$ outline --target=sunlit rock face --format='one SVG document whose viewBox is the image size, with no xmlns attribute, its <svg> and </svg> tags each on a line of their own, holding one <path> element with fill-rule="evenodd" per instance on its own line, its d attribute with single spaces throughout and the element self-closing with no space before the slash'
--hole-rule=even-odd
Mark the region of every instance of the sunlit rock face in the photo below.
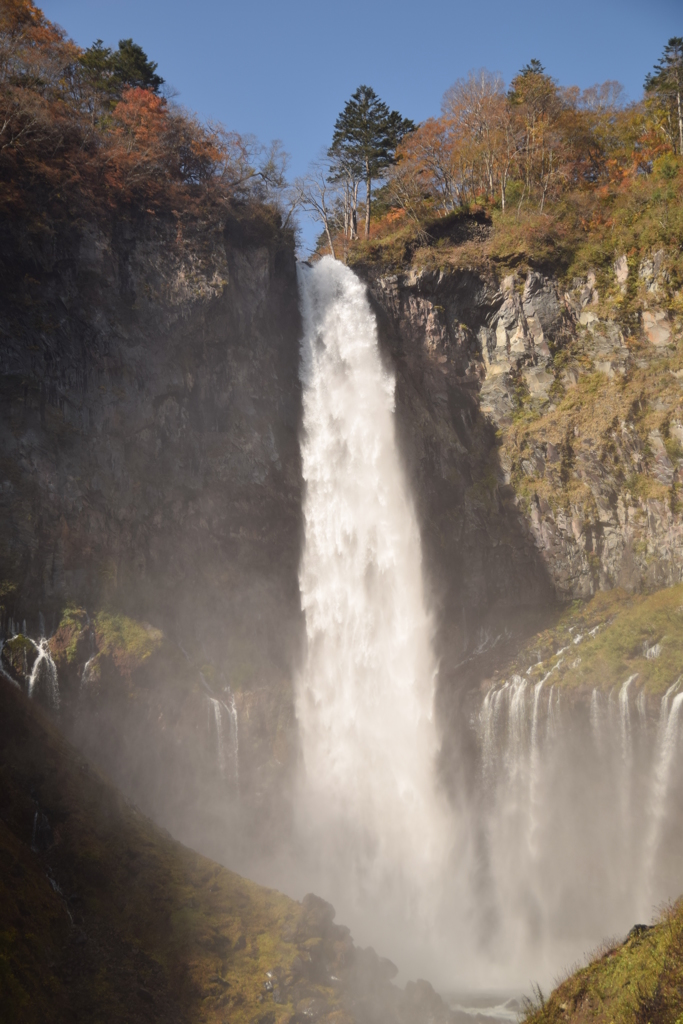
<svg viewBox="0 0 683 1024">
<path fill-rule="evenodd" d="M 492 269 L 409 272 L 384 278 L 362 267 L 378 312 L 382 347 L 397 371 L 397 421 L 409 476 L 416 484 L 416 498 L 432 585 L 464 647 L 492 608 L 509 610 L 542 605 L 552 593 L 561 602 L 617 586 L 636 591 L 679 583 L 683 573 L 680 542 L 683 519 L 674 491 L 683 477 L 678 377 L 660 362 L 678 327 L 650 303 L 666 274 L 662 253 L 640 267 L 642 315 L 631 334 L 601 309 L 594 272 L 564 288 L 552 276 L 530 271 L 499 279 Z M 571 396 L 596 387 L 594 408 L 585 396 L 572 413 Z M 646 431 L 641 427 L 646 415 L 653 421 Z"/>
</svg>

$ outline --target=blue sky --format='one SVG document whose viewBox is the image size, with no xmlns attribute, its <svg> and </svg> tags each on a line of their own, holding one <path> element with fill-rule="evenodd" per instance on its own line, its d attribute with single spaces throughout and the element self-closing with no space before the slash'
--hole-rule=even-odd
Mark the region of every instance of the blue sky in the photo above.
<svg viewBox="0 0 683 1024">
<path fill-rule="evenodd" d="M 393 108 L 417 122 L 438 112 L 443 91 L 471 68 L 484 67 L 500 72 L 507 82 L 526 61 L 536 56 L 561 84 L 585 87 L 608 79 L 619 79 L 632 99 L 640 96 L 644 79 L 670 36 L 683 34 L 682 0 L 574 0 L 570 3 L 535 0 L 433 0 L 425 5 L 405 0 L 332 3 L 327 0 L 266 0 L 244 3 L 204 0 L 36 0 L 48 17 L 60 24 L 75 41 L 85 47 L 98 37 L 114 47 L 120 38 L 133 37 L 159 65 L 159 72 L 179 93 L 177 101 L 231 129 L 257 135 L 264 143 L 278 137 L 291 155 L 290 174 L 300 174 L 329 142 L 336 116 L 358 84 L 369 84 Z"/>
</svg>

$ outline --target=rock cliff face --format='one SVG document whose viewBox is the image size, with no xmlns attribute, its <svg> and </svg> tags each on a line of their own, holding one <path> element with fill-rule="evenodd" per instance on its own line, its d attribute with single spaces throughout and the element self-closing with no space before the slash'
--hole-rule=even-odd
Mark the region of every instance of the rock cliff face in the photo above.
<svg viewBox="0 0 683 1024">
<path fill-rule="evenodd" d="M 619 586 L 634 590 L 670 585 L 681 580 L 680 538 L 683 525 L 677 493 L 682 455 L 680 359 L 675 343 L 681 328 L 663 309 L 662 283 L 666 276 L 665 252 L 631 272 L 638 290 L 641 328 L 626 337 L 617 319 L 616 303 L 600 302 L 593 273 L 563 292 L 555 280 L 535 272 L 498 279 L 493 275 L 474 271 L 426 272 L 370 279 L 370 287 L 381 316 L 383 345 L 398 369 L 397 405 L 400 431 L 423 522 L 430 571 L 445 601 L 446 619 L 451 624 L 469 619 L 465 643 L 475 643 L 473 624 L 490 610 L 542 603 L 552 592 L 559 601 L 589 597 L 598 590 Z M 617 263 L 612 284 L 615 295 L 624 290 L 623 268 Z"/>
<path fill-rule="evenodd" d="M 298 373 L 299 320 L 294 255 L 289 241 L 270 225 L 247 217 L 222 224 L 199 224 L 183 236 L 175 223 L 150 216 L 105 227 L 88 222 L 37 251 L 17 236 L 2 313 L 0 511 L 1 631 L 53 635 L 70 605 L 52 648 L 59 667 L 63 726 L 134 799 L 180 834 L 191 828 L 206 841 L 217 814 L 216 790 L 229 788 L 217 772 L 217 726 L 229 707 L 238 706 L 243 749 L 241 786 L 265 792 L 281 720 L 292 723 L 291 679 L 301 634 L 297 574 L 300 545 L 301 482 L 298 443 L 300 400 Z M 130 617 L 165 638 L 160 651 L 142 647 Z M 2 663 L 21 680 L 36 658 L 30 650 L 28 663 L 17 667 L 7 655 Z"/>
<path fill-rule="evenodd" d="M 548 575 L 503 466 L 492 411 L 510 404 L 508 377 L 514 354 L 504 342 L 519 302 L 516 297 L 500 291 L 494 280 L 468 271 L 447 276 L 429 272 L 377 279 L 369 285 L 379 316 L 381 343 L 397 374 L 397 428 L 422 523 L 428 577 L 434 589 L 435 603 L 449 647 L 475 645 L 481 641 L 481 628 L 504 608 L 507 614 L 541 605 L 552 593 Z M 488 325 L 498 322 L 499 347 L 491 356 L 486 343 L 496 336 Z M 527 335 L 531 356 L 530 372 L 537 372 L 533 340 Z"/>
<path fill-rule="evenodd" d="M 244 238 L 244 225 L 197 225 L 194 238 L 178 237 L 175 226 L 150 218 L 139 223 L 117 224 L 108 235 L 92 224 L 38 253 L 17 252 L 14 300 L 2 310 L 2 543 L 0 569 L 9 591 L 3 603 L 17 621 L 41 611 L 47 617 L 70 601 L 100 605 L 124 595 L 129 608 L 158 616 L 184 636 L 197 633 L 206 646 L 220 627 L 223 647 L 239 646 L 241 628 L 259 629 L 262 648 L 272 654 L 276 639 L 291 634 L 300 530 L 298 339 L 298 314 L 293 253 L 278 237 Z"/>
</svg>

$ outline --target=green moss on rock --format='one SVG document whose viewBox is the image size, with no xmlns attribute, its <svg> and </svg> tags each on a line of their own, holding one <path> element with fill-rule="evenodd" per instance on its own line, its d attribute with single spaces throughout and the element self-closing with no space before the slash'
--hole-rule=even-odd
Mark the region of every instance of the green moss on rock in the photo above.
<svg viewBox="0 0 683 1024">
<path fill-rule="evenodd" d="M 111 658 L 118 669 L 127 674 L 137 668 L 160 648 L 163 638 L 163 633 L 149 624 L 139 622 L 120 613 L 101 611 L 95 616 L 94 623 L 95 636 L 98 652 Z"/>
<path fill-rule="evenodd" d="M 629 676 L 635 676 L 634 686 L 652 695 L 662 695 L 683 673 L 683 583 L 648 595 L 634 595 L 619 589 L 599 593 L 589 602 L 576 601 L 562 615 L 555 626 L 535 635 L 524 647 L 510 668 L 510 672 L 526 673 L 535 682 L 550 673 L 549 682 L 574 690 L 598 688 L 607 691 L 622 684 Z"/>
</svg>

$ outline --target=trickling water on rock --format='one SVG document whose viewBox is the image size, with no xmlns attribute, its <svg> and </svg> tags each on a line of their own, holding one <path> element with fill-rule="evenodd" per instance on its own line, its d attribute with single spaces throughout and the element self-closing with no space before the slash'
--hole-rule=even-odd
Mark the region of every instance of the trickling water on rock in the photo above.
<svg viewBox="0 0 683 1024">
<path fill-rule="evenodd" d="M 30 641 L 36 649 L 37 656 L 32 668 L 28 683 L 28 698 L 33 698 L 37 690 L 40 690 L 51 707 L 55 711 L 59 711 L 60 699 L 57 670 L 46 638 L 42 637 L 38 642 Z"/>
</svg>

